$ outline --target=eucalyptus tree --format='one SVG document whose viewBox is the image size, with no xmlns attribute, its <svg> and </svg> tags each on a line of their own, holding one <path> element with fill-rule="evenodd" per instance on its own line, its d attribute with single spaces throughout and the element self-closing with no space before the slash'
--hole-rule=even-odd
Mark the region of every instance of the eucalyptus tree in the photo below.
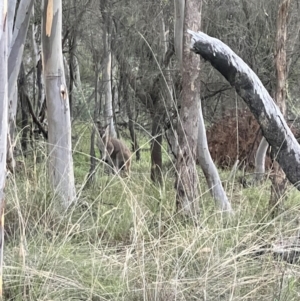
<svg viewBox="0 0 300 301">
<path fill-rule="evenodd" d="M 178 150 L 176 166 L 176 179 L 175 184 L 176 192 L 176 204 L 177 210 L 196 220 L 196 218 L 199 213 L 199 188 L 198 186 L 199 180 L 196 167 L 196 158 L 198 131 L 200 94 L 200 81 L 199 77 L 200 63 L 200 59 L 189 51 L 190 45 L 190 37 L 187 33 L 188 27 L 198 32 L 201 16 L 201 9 L 202 1 L 194 0 L 185 1 L 184 14 L 183 39 L 182 44 L 182 63 L 181 67 L 182 79 L 182 91 L 181 106 L 178 125 Z"/>
<path fill-rule="evenodd" d="M 15 122 L 17 107 L 17 80 L 20 69 L 24 48 L 25 41 L 27 33 L 32 9 L 34 0 L 20 0 L 17 11 L 15 11 L 16 2 L 13 0 L 10 2 L 8 14 L 9 45 L 8 58 L 8 88 L 9 110 L 9 119 L 8 119 L 10 131 L 8 137 L 7 158 L 7 162 L 10 169 L 13 170 L 15 165 L 13 155 L 13 151 L 14 137 L 13 137 L 15 129 Z"/>
<path fill-rule="evenodd" d="M 48 127 L 48 151 L 49 155 L 48 164 L 48 169 L 51 185 L 60 198 L 62 205 L 66 208 L 74 201 L 76 196 L 73 166 L 71 136 L 71 126 L 69 101 L 64 69 L 61 38 L 62 32 L 62 1 L 43 0 L 42 27 L 42 41 L 43 63 L 45 89 L 47 105 Z"/>
<path fill-rule="evenodd" d="M 7 149 L 8 121 L 8 85 L 7 70 L 8 64 L 7 60 L 8 52 L 8 23 L 7 0 L 0 1 L 0 297 L 2 300 L 3 290 L 3 262 L 4 240 L 4 204 L 5 196 L 4 191 L 6 176 L 6 157 Z"/>
<path fill-rule="evenodd" d="M 105 122 L 109 127 L 110 137 L 116 137 L 116 133 L 113 116 L 113 107 L 112 86 L 112 52 L 111 48 L 112 30 L 112 19 L 110 13 L 111 10 L 109 1 L 104 0 L 100 2 L 100 7 L 103 21 L 103 25 L 102 30 L 103 34 L 104 54 L 105 58 L 102 71 L 104 84 L 105 98 L 104 114 Z"/>
<path fill-rule="evenodd" d="M 286 100 L 287 90 L 286 86 L 287 80 L 287 57 L 286 53 L 287 35 L 287 22 L 289 10 L 290 0 L 281 0 L 279 4 L 277 19 L 277 26 L 275 44 L 275 59 L 276 81 L 276 85 L 274 99 L 280 109 L 282 113 L 285 118 L 287 117 L 287 107 Z M 272 183 L 270 200 L 269 204 L 274 216 L 278 210 L 278 206 L 279 202 L 283 195 L 286 187 L 286 177 L 279 164 L 274 160 L 274 167 L 273 173 L 270 178 Z M 276 161 L 276 156 L 274 158 Z"/>
</svg>

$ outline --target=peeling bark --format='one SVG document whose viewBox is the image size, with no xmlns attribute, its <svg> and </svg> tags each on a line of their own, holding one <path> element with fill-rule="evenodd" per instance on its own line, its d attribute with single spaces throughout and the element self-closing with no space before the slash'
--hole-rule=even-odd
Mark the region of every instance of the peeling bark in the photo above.
<svg viewBox="0 0 300 301">
<path fill-rule="evenodd" d="M 257 76 L 244 61 L 233 52 L 229 47 L 219 40 L 211 37 L 201 32 L 188 31 L 192 36 L 191 50 L 200 55 L 222 74 L 236 90 L 243 99 L 260 125 L 264 136 L 271 146 L 271 153 L 276 156 L 276 159 L 286 174 L 290 182 L 300 191 L 299 178 L 300 180 L 300 146 L 291 131 L 278 107 Z"/>
</svg>

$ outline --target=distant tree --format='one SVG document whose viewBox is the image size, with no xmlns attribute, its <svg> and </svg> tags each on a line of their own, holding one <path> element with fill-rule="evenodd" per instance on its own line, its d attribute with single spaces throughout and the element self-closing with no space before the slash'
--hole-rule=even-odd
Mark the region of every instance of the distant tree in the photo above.
<svg viewBox="0 0 300 301">
<path fill-rule="evenodd" d="M 116 133 L 113 116 L 113 108 L 112 85 L 112 60 L 111 41 L 112 21 L 111 17 L 109 13 L 110 12 L 109 7 L 109 2 L 106 0 L 100 1 L 100 3 L 103 20 L 103 25 L 102 29 L 103 33 L 104 51 L 105 58 L 103 66 L 103 76 L 105 96 L 105 104 L 104 111 L 105 123 L 109 126 L 110 136 L 112 137 L 116 137 Z"/>
<path fill-rule="evenodd" d="M 54 190 L 59 196 L 64 207 L 67 208 L 74 201 L 76 196 L 74 178 L 71 139 L 71 130 L 70 111 L 67 86 L 66 85 L 63 61 L 61 37 L 62 31 L 62 2 L 58 0 L 57 1 L 43 0 L 42 30 L 42 42 L 43 62 L 45 85 L 45 89 L 47 105 L 48 127 L 48 147 L 49 157 L 48 168 L 50 181 Z"/>
</svg>

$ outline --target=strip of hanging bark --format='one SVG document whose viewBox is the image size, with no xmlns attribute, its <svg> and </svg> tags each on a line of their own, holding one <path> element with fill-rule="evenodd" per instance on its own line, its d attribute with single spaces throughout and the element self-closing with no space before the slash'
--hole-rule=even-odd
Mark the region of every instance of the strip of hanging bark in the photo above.
<svg viewBox="0 0 300 301">
<path fill-rule="evenodd" d="M 292 133 L 279 109 L 257 76 L 245 62 L 238 56 L 225 44 L 219 40 L 211 37 L 201 32 L 197 33 L 189 30 L 188 31 L 192 36 L 191 50 L 200 55 L 206 60 L 225 77 L 243 99 L 260 125 L 264 136 L 268 142 L 272 147 L 271 151 L 286 174 L 290 182 L 300 191 L 300 146 Z"/>
</svg>

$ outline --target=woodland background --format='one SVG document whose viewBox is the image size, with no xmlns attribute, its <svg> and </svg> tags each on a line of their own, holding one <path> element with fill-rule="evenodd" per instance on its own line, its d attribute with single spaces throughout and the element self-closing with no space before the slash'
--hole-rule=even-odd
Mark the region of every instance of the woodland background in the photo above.
<svg viewBox="0 0 300 301">
<path fill-rule="evenodd" d="M 208 63 L 202 60 L 200 67 L 200 97 L 209 148 L 214 162 L 218 168 L 224 189 L 234 211 L 231 217 L 218 211 L 207 187 L 204 173 L 197 167 L 200 211 L 197 226 L 190 218 L 182 217 L 176 208 L 176 148 L 174 144 L 181 106 L 182 78 L 179 62 L 174 52 L 174 1 L 165 0 L 135 1 L 94 1 L 62 0 L 62 54 L 70 107 L 72 135 L 72 150 L 76 193 L 76 203 L 63 213 L 57 195 L 49 185 L 47 141 L 48 121 L 42 67 L 42 2 L 37 0 L 33 4 L 17 85 L 17 111 L 13 128 L 13 155 L 16 165 L 6 177 L 3 288 L 4 300 L 300 300 L 298 250 L 300 197 L 298 191 L 288 183 L 285 188 L 275 217 L 270 210 L 272 160 L 267 158 L 265 178 L 258 183 L 252 183 L 256 151 L 262 137 L 258 124 L 247 107 L 227 81 Z M 276 68 L 274 62 L 278 12 L 281 0 L 210 0 L 202 2 L 201 30 L 209 35 L 222 40 L 250 66 L 273 98 L 276 90 Z M 286 47 L 286 119 L 296 137 L 300 137 L 299 129 L 300 1 L 289 1 Z M 109 116 L 116 134 L 133 150 L 131 178 L 124 178 L 113 174 L 101 160 L 97 144 L 96 121 L 106 124 Z M 165 81 L 171 88 L 171 102 L 161 86 Z M 297 248 L 286 256 L 285 250 L 292 246 Z M 111 106 L 107 105 L 107 93 L 111 93 Z M 16 1 L 17 12 L 22 1 Z M 110 54 L 111 66 L 107 63 Z"/>
</svg>

